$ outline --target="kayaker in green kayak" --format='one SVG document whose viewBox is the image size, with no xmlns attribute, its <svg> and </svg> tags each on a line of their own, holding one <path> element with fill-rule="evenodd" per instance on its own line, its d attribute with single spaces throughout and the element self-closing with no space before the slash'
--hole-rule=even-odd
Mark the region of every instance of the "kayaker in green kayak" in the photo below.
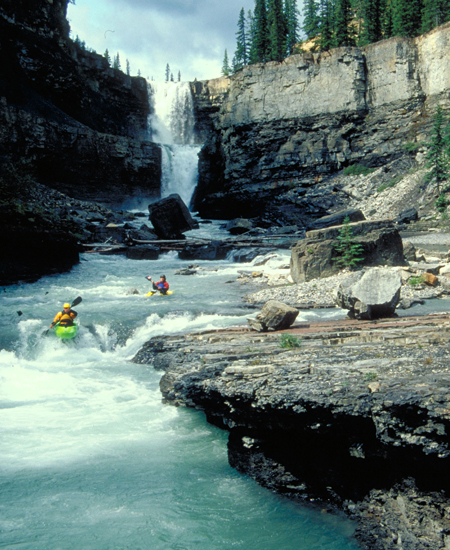
<svg viewBox="0 0 450 550">
<path fill-rule="evenodd" d="M 64 303 L 63 307 L 63 311 L 58 312 L 55 317 L 53 321 L 50 325 L 50 328 L 52 328 L 58 323 L 60 326 L 65 327 L 73 326 L 74 325 L 73 321 L 78 315 L 76 311 L 71 309 L 71 305 L 68 303 Z"/>
</svg>

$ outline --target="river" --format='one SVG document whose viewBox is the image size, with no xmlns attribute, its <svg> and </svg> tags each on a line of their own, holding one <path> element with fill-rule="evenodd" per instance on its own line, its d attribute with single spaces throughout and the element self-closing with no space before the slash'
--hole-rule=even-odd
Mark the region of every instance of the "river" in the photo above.
<svg viewBox="0 0 450 550">
<path fill-rule="evenodd" d="M 196 262 L 205 270 L 194 276 L 175 275 L 176 270 L 187 265 L 170 252 L 157 261 L 132 261 L 120 256 L 82 255 L 82 262 L 69 273 L 40 279 L 37 283 L 4 288 L 1 297 L 0 386 L 0 547 L 31 550 L 112 549 L 222 550 L 233 548 L 268 550 L 348 550 L 356 548 L 352 540 L 353 526 L 344 518 L 290 502 L 258 486 L 254 481 L 237 473 L 228 465 L 226 449 L 227 433 L 207 423 L 203 413 L 163 404 L 158 386 L 160 373 L 130 361 L 142 344 L 152 336 L 202 328 L 227 326 L 245 323 L 249 313 L 239 301 L 245 289 L 235 282 L 238 271 L 252 266 L 226 262 Z M 84 300 L 77 306 L 81 330 L 75 340 L 64 344 L 46 329 L 63 302 L 79 296 Z M 150 273 L 155 279 L 164 272 L 175 294 L 145 298 L 149 285 L 144 276 Z M 273 268 L 285 261 L 283 257 L 273 260 Z M 310 312 L 304 316 L 311 320 L 319 313 Z M 131 288 L 140 291 L 137 295 L 129 294 Z"/>
</svg>

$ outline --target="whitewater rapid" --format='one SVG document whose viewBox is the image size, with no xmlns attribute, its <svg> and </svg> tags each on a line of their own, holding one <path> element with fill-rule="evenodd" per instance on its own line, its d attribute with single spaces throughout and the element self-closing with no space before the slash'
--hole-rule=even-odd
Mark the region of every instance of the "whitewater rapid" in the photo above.
<svg viewBox="0 0 450 550">
<path fill-rule="evenodd" d="M 176 270 L 185 266 L 172 252 L 156 261 L 131 261 L 124 257 L 83 254 L 81 263 L 69 273 L 42 279 L 35 283 L 4 288 L 0 300 L 0 547 L 33 550 L 179 549 L 190 550 L 227 550 L 231 548 L 275 550 L 353 550 L 352 526 L 341 517 L 325 515 L 289 502 L 271 493 L 231 469 L 227 462 L 226 432 L 207 424 L 202 413 L 162 404 L 159 388 L 160 374 L 149 365 L 136 365 L 130 360 L 151 336 L 243 324 L 251 313 L 239 301 L 245 289 L 235 282 L 239 271 L 253 266 L 226 262 L 198 262 L 203 271 L 192 277 L 177 275 Z M 45 331 L 61 304 L 78 296 L 84 298 L 78 307 L 80 331 L 75 340 L 64 343 Z M 173 296 L 144 297 L 149 285 L 144 276 L 165 273 L 174 292 Z M 271 267 L 287 262 L 285 257 L 277 258 Z"/>
</svg>

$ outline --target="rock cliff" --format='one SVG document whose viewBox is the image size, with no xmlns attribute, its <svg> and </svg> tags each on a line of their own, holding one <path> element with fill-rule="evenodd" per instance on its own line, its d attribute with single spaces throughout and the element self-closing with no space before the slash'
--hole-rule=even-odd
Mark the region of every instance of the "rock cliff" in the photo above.
<svg viewBox="0 0 450 550">
<path fill-rule="evenodd" d="M 119 203 L 130 195 L 159 196 L 160 180 L 160 149 L 152 143 L 145 141 L 149 106 L 146 83 L 143 78 L 125 76 L 121 71 L 111 69 L 101 56 L 79 48 L 69 38 L 69 26 L 66 18 L 67 0 L 26 0 L 20 3 L 5 0 L 0 7 L 0 48 L 3 54 L 0 69 L 0 145 L 2 155 L 13 159 L 24 158 L 31 160 L 38 181 L 80 199 Z"/>
<path fill-rule="evenodd" d="M 345 203 L 345 194 L 333 182 L 333 176 L 349 165 L 362 164 L 368 167 L 378 167 L 406 155 L 405 148 L 406 143 L 424 141 L 430 128 L 435 107 L 438 100 L 447 108 L 446 94 L 450 88 L 449 55 L 450 25 L 447 24 L 417 39 L 394 38 L 362 48 L 342 48 L 319 54 L 307 53 L 291 56 L 284 61 L 248 66 L 230 79 L 230 90 L 219 113 L 214 119 L 214 128 L 200 154 L 199 183 L 193 205 L 203 216 L 221 218 L 268 216 L 283 222 L 307 225 L 311 218 L 327 214 L 340 199 Z M 326 181 L 330 183 L 326 199 L 314 197 L 315 185 Z"/>
</svg>

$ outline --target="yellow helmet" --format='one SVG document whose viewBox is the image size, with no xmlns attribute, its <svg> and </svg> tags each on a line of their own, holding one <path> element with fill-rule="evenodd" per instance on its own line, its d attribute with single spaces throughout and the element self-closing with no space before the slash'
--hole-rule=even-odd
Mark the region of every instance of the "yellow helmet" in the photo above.
<svg viewBox="0 0 450 550">
<path fill-rule="evenodd" d="M 62 307 L 66 308 L 70 308 L 71 307 L 69 303 L 64 303 L 64 306 Z"/>
</svg>

